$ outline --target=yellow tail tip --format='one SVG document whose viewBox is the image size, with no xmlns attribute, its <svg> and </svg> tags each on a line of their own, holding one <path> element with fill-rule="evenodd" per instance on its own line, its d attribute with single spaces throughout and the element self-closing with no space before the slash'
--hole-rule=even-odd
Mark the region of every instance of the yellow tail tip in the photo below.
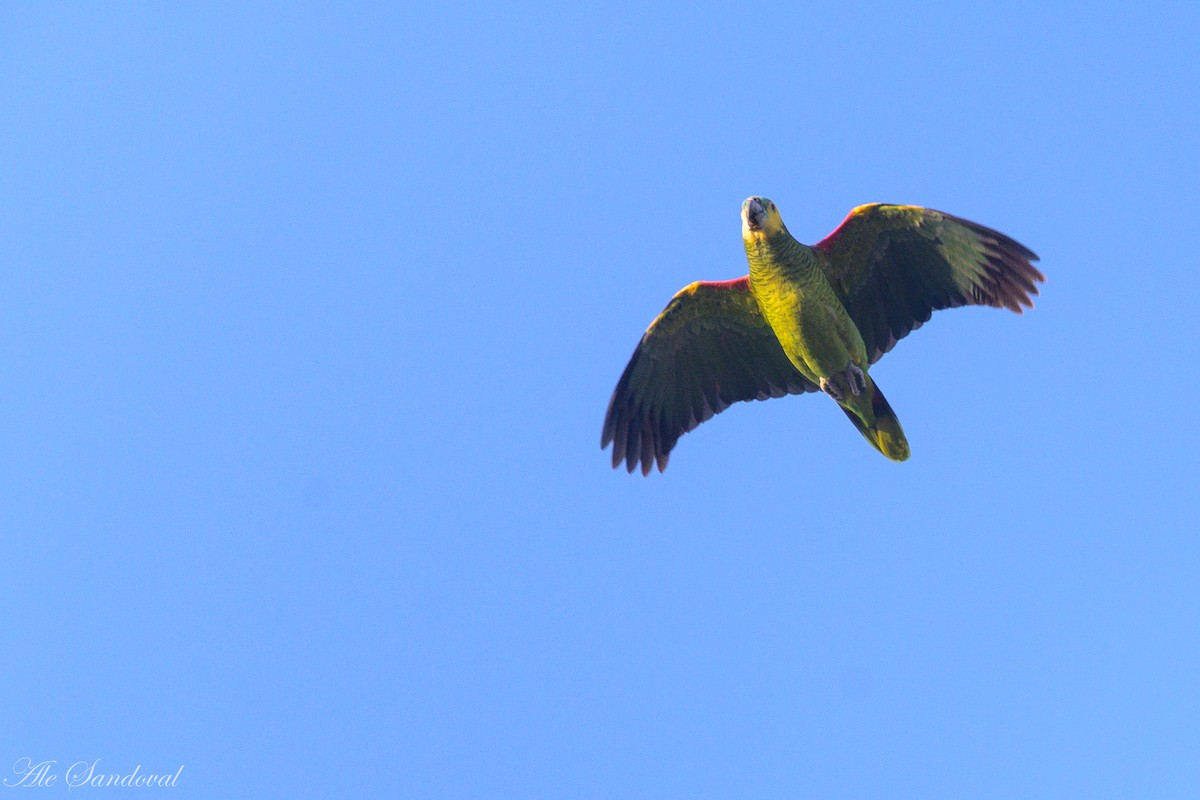
<svg viewBox="0 0 1200 800">
<path fill-rule="evenodd" d="M 877 431 L 877 447 L 885 456 L 892 460 L 899 462 L 907 460 L 911 455 L 909 446 L 907 442 L 904 438 L 897 438 L 884 431 Z"/>
</svg>

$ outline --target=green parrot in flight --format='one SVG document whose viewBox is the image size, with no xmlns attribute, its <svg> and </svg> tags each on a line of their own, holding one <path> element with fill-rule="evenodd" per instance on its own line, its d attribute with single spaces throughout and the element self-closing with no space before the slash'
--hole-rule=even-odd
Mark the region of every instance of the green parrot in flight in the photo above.
<svg viewBox="0 0 1200 800">
<path fill-rule="evenodd" d="M 821 391 L 831 396 L 866 440 L 890 460 L 903 461 L 910 456 L 909 446 L 896 416 L 868 370 L 905 335 L 928 321 L 934 310 L 980 304 L 1022 312 L 1046 277 L 1031 263 L 1039 259 L 1031 250 L 995 230 L 934 210 L 915 206 L 872 204 L 855 207 L 835 231 L 812 247 L 799 243 L 788 231 L 774 202 L 753 196 L 742 204 L 742 233 L 750 274 L 734 280 L 692 283 L 677 293 L 646 331 L 617 384 L 608 407 L 601 438 L 602 449 L 613 443 L 612 467 L 625 463 L 630 473 L 639 465 L 644 476 L 656 465 L 661 473 L 679 437 L 736 402 Z"/>
</svg>

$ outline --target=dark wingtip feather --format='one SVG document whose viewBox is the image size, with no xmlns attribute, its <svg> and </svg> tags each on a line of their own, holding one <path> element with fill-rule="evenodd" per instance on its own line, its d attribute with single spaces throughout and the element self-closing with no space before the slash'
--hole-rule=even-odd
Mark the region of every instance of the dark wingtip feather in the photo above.
<svg viewBox="0 0 1200 800">
<path fill-rule="evenodd" d="M 655 453 L 655 438 L 649 418 L 644 418 L 643 422 L 642 439 L 642 446 L 640 454 L 641 467 L 643 476 L 648 475 Z"/>
<path fill-rule="evenodd" d="M 610 402 L 609 408 L 606 414 L 601 436 L 600 445 L 601 450 L 605 449 L 611 442 L 613 438 L 613 430 L 614 426 L 612 416 L 612 402 Z"/>
<path fill-rule="evenodd" d="M 986 299 L 986 304 L 1005 308 L 1022 315 L 1023 310 L 1034 306 L 1033 298 L 1039 294 L 1037 283 L 1045 282 L 1046 277 L 1031 263 L 1038 260 L 1037 254 L 1014 239 L 992 229 L 967 220 L 954 218 L 974 233 L 984 245 L 984 268 L 989 285 L 983 288 Z"/>
</svg>

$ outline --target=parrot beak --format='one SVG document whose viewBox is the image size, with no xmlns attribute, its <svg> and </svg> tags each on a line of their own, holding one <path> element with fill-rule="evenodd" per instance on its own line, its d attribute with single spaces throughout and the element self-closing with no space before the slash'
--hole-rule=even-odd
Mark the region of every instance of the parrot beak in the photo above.
<svg viewBox="0 0 1200 800">
<path fill-rule="evenodd" d="M 760 229 L 766 217 L 766 210 L 761 199 L 757 197 L 751 197 L 746 200 L 743 205 L 742 216 L 747 228 L 752 231 Z"/>
</svg>

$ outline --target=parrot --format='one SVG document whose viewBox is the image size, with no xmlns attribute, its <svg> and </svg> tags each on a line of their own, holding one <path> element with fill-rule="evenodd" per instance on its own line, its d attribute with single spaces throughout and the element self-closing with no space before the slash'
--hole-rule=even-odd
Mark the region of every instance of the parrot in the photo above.
<svg viewBox="0 0 1200 800">
<path fill-rule="evenodd" d="M 679 438 L 734 403 L 821 391 L 832 398 L 868 443 L 891 461 L 908 460 L 911 450 L 899 420 L 870 374 L 870 367 L 937 310 L 976 304 L 1023 313 L 1047 278 L 1032 264 L 1040 259 L 1033 251 L 1002 233 L 950 214 L 919 206 L 875 203 L 855 207 L 832 233 L 811 247 L 791 236 L 775 203 L 761 196 L 746 198 L 741 207 L 742 236 L 750 273 L 734 280 L 693 282 L 679 291 L 645 331 L 611 395 L 602 429 L 601 450 L 612 444 L 612 465 L 648 475 L 655 464 L 662 473 Z"/>
</svg>

